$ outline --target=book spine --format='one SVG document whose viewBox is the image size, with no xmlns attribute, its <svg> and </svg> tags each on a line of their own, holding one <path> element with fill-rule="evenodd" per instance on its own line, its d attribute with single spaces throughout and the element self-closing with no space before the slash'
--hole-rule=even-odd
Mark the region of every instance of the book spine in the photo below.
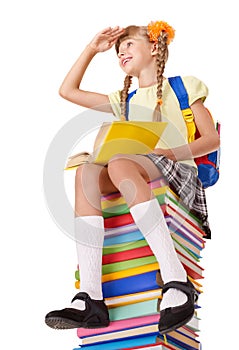
<svg viewBox="0 0 239 350">
<path fill-rule="evenodd" d="M 116 280 L 106 282 L 102 283 L 102 287 L 103 293 L 104 298 L 108 298 L 110 297 L 136 293 L 155 289 L 158 289 L 159 287 L 156 281 L 156 275 L 155 271 L 151 271 L 146 273 L 145 273 Z"/>
<path fill-rule="evenodd" d="M 130 319 L 130 326 L 131 328 L 136 327 L 147 325 L 157 322 L 159 318 L 159 314 L 155 314 L 157 315 L 144 316 L 133 318 Z M 126 319 L 122 320 L 116 321 L 111 321 L 109 326 L 107 328 L 107 333 L 119 330 L 128 329 L 129 327 L 129 321 Z M 85 336 L 97 335 L 98 334 L 106 333 L 106 329 L 104 328 L 91 329 L 83 328 L 78 328 L 77 330 L 77 334 L 79 338 Z"/>
<path fill-rule="evenodd" d="M 148 245 L 146 246 L 134 249 L 129 249 L 131 250 L 124 251 L 117 253 L 112 254 L 104 255 L 102 259 L 102 263 L 103 265 L 107 264 L 111 264 L 111 263 L 123 261 L 137 258 L 142 257 L 150 256 L 154 254 L 153 253 L 150 247 Z"/>
</svg>

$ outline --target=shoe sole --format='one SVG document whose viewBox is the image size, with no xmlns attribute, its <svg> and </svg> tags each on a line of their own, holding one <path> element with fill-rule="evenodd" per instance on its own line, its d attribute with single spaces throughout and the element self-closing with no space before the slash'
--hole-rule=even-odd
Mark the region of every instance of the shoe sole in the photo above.
<svg viewBox="0 0 239 350">
<path fill-rule="evenodd" d="M 192 318 L 194 316 L 194 312 L 193 314 L 177 324 L 174 325 L 166 329 L 162 330 L 161 331 L 159 326 L 159 332 L 163 335 L 170 332 L 175 330 L 183 326 L 189 322 Z"/>
<path fill-rule="evenodd" d="M 46 319 L 45 318 L 45 323 L 50 327 L 54 329 L 62 330 L 65 329 L 84 328 L 104 328 L 108 326 L 109 325 L 109 321 L 108 321 L 104 323 L 97 324 L 89 323 L 83 323 L 85 322 L 80 323 L 73 320 L 59 317 L 51 317 Z"/>
</svg>

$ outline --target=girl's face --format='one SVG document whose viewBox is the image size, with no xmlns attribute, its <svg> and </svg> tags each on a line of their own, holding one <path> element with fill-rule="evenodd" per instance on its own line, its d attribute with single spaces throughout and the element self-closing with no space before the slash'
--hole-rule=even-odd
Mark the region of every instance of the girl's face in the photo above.
<svg viewBox="0 0 239 350">
<path fill-rule="evenodd" d="M 118 56 L 119 60 L 119 64 L 123 71 L 128 75 L 139 77 L 140 73 L 144 70 L 149 69 L 150 66 L 153 65 L 155 66 L 154 54 L 154 45 L 140 36 L 133 37 L 129 37 L 122 41 L 119 47 L 119 51 Z"/>
</svg>

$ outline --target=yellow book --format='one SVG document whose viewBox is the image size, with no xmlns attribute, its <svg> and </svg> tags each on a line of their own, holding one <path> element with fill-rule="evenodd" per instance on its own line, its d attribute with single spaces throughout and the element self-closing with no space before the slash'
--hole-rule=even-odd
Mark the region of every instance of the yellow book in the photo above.
<svg viewBox="0 0 239 350">
<path fill-rule="evenodd" d="M 103 123 L 100 129 L 95 141 L 93 153 L 82 152 L 70 157 L 67 162 L 66 169 L 74 168 L 81 164 L 89 162 L 104 165 L 116 154 L 120 153 L 123 154 L 146 154 L 151 152 L 155 147 L 164 131 L 167 124 L 166 122 L 129 121 L 116 121 L 110 122 Z"/>
</svg>

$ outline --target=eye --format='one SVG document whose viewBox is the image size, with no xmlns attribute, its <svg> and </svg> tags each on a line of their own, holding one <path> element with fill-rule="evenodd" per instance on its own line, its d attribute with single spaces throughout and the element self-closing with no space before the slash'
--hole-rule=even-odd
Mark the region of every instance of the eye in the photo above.
<svg viewBox="0 0 239 350">
<path fill-rule="evenodd" d="M 133 42 L 129 41 L 127 43 L 127 48 L 132 46 L 133 44 Z"/>
</svg>

